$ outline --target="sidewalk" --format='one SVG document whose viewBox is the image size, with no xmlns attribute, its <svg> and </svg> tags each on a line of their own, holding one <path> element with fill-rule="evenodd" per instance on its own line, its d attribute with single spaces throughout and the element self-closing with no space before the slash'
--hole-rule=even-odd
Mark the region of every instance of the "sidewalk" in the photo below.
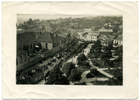
<svg viewBox="0 0 140 100">
<path fill-rule="evenodd" d="M 110 78 L 113 78 L 114 76 L 102 70 L 104 69 L 100 68 L 96 67 L 98 66 L 93 65 L 91 61 L 90 62 L 91 67 L 95 68 L 101 73 L 106 76 Z"/>
</svg>

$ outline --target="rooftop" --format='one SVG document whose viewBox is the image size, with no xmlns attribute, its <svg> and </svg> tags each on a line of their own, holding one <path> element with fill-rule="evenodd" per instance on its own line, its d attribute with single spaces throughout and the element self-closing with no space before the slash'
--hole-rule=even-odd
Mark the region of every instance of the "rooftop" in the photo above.
<svg viewBox="0 0 140 100">
<path fill-rule="evenodd" d="M 59 33 L 59 35 L 48 32 L 45 32 L 41 33 L 41 34 L 37 40 L 37 41 L 42 42 L 52 43 L 57 42 L 60 40 L 64 39 L 64 37 L 62 35 L 61 37 Z"/>
<path fill-rule="evenodd" d="M 115 37 L 116 36 L 110 35 L 106 35 L 100 34 L 98 38 L 99 39 L 103 40 L 112 41 Z"/>
<path fill-rule="evenodd" d="M 23 32 L 25 33 L 21 33 L 17 34 L 17 46 L 22 46 L 27 44 L 32 43 L 36 41 L 36 36 L 34 32 Z"/>
<path fill-rule="evenodd" d="M 111 29 L 105 29 L 105 27 L 101 27 L 103 28 L 99 29 L 99 32 L 113 32 L 113 30 Z"/>
<path fill-rule="evenodd" d="M 117 35 L 119 36 L 115 39 L 118 40 L 122 40 L 122 35 Z"/>
<path fill-rule="evenodd" d="M 50 34 L 52 33 L 46 32 L 42 32 L 40 36 L 38 37 L 37 41 L 42 42 L 52 43 L 52 40 Z"/>
</svg>

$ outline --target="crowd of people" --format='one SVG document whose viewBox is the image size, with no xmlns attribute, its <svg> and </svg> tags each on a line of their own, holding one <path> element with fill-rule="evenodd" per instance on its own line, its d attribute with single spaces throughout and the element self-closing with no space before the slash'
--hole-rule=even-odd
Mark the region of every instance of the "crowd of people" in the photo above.
<svg viewBox="0 0 140 100">
<path fill-rule="evenodd" d="M 57 53 L 54 55 L 52 56 L 54 57 L 48 58 L 49 59 L 43 61 L 38 65 L 34 67 L 30 70 L 28 71 L 23 74 L 22 75 L 23 71 L 18 71 L 16 82 L 18 84 L 36 84 L 42 80 L 45 79 L 45 81 L 47 76 L 45 76 L 49 74 L 48 73 L 52 68 L 53 70 L 54 65 L 60 63 L 65 62 L 71 55 L 71 53 L 63 52 L 64 53 L 60 52 L 62 53 Z"/>
<path fill-rule="evenodd" d="M 44 78 L 44 74 L 43 74 L 45 69 L 46 70 L 49 68 L 45 65 L 41 64 L 35 67 L 23 74 L 21 72 L 17 77 L 17 84 L 35 84 Z"/>
</svg>

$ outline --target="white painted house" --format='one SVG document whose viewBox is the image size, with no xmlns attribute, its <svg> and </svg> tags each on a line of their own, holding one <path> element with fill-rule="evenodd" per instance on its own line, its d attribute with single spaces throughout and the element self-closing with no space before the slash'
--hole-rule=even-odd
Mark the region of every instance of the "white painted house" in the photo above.
<svg viewBox="0 0 140 100">
<path fill-rule="evenodd" d="M 113 43 L 113 47 L 115 47 L 122 46 L 123 45 L 122 36 L 123 35 L 118 35 L 118 37 L 114 39 Z"/>
<path fill-rule="evenodd" d="M 85 39 L 83 40 L 90 41 L 97 41 L 97 38 L 99 34 L 97 33 L 99 32 L 87 32 L 85 33 L 81 36 Z"/>
<path fill-rule="evenodd" d="M 37 41 L 41 43 L 42 48 L 45 49 L 56 51 L 60 50 L 60 49 L 64 48 L 64 37 L 60 36 L 59 35 L 48 32 L 44 32 L 46 33 L 42 33 L 42 35 L 40 35 Z"/>
</svg>

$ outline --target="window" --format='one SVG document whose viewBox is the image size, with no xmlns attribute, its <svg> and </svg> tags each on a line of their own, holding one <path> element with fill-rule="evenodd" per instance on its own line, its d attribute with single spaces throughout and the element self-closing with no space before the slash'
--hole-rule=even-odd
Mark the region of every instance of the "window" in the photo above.
<svg viewBox="0 0 140 100">
<path fill-rule="evenodd" d="M 104 42 L 105 41 L 101 41 L 102 45 Z"/>
<path fill-rule="evenodd" d="M 60 44 L 60 42 L 57 42 L 57 46 L 61 45 Z"/>
<path fill-rule="evenodd" d="M 29 50 L 29 45 L 27 45 L 27 50 Z"/>
<path fill-rule="evenodd" d="M 118 41 L 119 44 L 121 44 L 121 41 Z"/>
<path fill-rule="evenodd" d="M 103 40 L 109 39 L 105 36 L 104 35 Z"/>
<path fill-rule="evenodd" d="M 56 46 L 58 46 L 59 42 L 58 43 L 57 41 Z"/>
<path fill-rule="evenodd" d="M 26 54 L 24 54 L 24 63 L 26 60 Z"/>
<path fill-rule="evenodd" d="M 30 48 L 32 49 L 32 44 L 30 44 Z"/>
<path fill-rule="evenodd" d="M 21 55 L 19 61 L 20 59 L 20 63 L 22 63 L 22 57 Z"/>
<path fill-rule="evenodd" d="M 56 47 L 56 43 L 55 44 L 54 42 L 53 47 Z"/>
<path fill-rule="evenodd" d="M 53 44 L 55 44 L 55 47 L 57 47 L 58 43 L 59 42 Z"/>
<path fill-rule="evenodd" d="M 16 63 L 18 66 L 18 58 L 16 58 Z"/>
<path fill-rule="evenodd" d="M 35 42 L 33 45 L 34 49 L 35 47 Z"/>
<path fill-rule="evenodd" d="M 48 49 L 48 44 L 46 42 L 46 49 Z"/>
<path fill-rule="evenodd" d="M 115 40 L 114 39 L 114 43 L 117 43 L 119 41 Z"/>
</svg>

